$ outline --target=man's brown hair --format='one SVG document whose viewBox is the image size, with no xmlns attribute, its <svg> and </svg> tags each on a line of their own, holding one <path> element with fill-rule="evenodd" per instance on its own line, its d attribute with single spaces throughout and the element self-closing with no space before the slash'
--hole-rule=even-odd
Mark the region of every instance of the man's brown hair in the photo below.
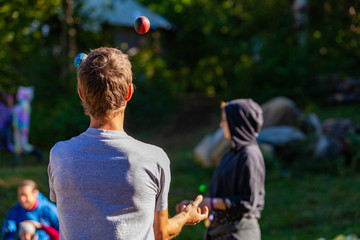
<svg viewBox="0 0 360 240">
<path fill-rule="evenodd" d="M 102 47 L 97 49 L 92 50 L 87 57 L 81 63 L 77 71 L 78 87 L 82 95 L 85 114 L 90 115 L 99 120 L 105 121 L 117 115 L 122 108 L 126 103 L 125 99 L 128 93 L 132 80 L 132 75 L 131 64 L 127 55 L 123 53 L 120 50 L 113 48 Z"/>
</svg>

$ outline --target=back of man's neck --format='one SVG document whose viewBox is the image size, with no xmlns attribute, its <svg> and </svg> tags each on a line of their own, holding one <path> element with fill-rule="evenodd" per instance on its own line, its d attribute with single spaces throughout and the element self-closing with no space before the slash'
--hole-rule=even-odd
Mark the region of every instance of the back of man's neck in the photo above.
<svg viewBox="0 0 360 240">
<path fill-rule="evenodd" d="M 90 128 L 96 128 L 106 130 L 111 130 L 124 131 L 124 113 L 119 113 L 118 115 L 114 117 L 107 121 L 101 121 L 90 116 Z"/>
</svg>

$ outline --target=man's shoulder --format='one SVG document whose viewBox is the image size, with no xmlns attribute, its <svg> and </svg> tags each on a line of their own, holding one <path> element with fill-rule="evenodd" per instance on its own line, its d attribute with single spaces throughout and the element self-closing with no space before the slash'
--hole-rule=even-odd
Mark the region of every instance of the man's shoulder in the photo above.
<svg viewBox="0 0 360 240">
<path fill-rule="evenodd" d="M 148 143 L 138 140 L 134 138 L 133 139 L 134 143 L 138 145 L 139 146 L 140 146 L 145 150 L 150 151 L 161 152 L 164 150 L 161 147 L 154 145 L 150 143 Z"/>
<path fill-rule="evenodd" d="M 147 154 L 164 155 L 166 155 L 165 151 L 160 147 L 152 144 L 143 142 L 136 139 L 134 139 L 134 142 L 137 146 L 139 151 Z"/>
<path fill-rule="evenodd" d="M 132 147 L 134 151 L 131 151 L 140 158 L 144 158 L 150 160 L 148 161 L 152 160 L 156 162 L 161 162 L 164 164 L 168 164 L 170 160 L 169 159 L 166 153 L 161 147 L 148 143 L 143 142 L 135 139 L 133 139 L 133 142 Z"/>
<path fill-rule="evenodd" d="M 56 153 L 57 151 L 61 151 L 74 147 L 76 148 L 76 143 L 81 135 L 82 134 L 75 136 L 67 140 L 58 141 L 51 149 L 51 153 Z"/>
</svg>

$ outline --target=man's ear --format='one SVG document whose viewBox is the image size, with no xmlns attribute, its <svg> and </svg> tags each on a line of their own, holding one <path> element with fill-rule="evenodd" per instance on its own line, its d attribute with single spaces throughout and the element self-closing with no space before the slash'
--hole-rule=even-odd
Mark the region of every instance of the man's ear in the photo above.
<svg viewBox="0 0 360 240">
<path fill-rule="evenodd" d="M 79 88 L 77 88 L 78 94 L 81 100 L 84 102 L 84 100 L 82 96 L 81 92 Z"/>
<path fill-rule="evenodd" d="M 134 91 L 134 87 L 132 83 L 129 85 L 129 88 L 128 93 L 125 99 L 125 101 L 129 101 L 130 100 L 132 96 Z"/>
</svg>

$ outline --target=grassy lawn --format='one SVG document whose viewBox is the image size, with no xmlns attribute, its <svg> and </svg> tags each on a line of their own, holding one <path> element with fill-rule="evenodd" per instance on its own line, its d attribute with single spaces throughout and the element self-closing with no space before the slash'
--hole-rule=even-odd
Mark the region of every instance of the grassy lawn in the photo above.
<svg viewBox="0 0 360 240">
<path fill-rule="evenodd" d="M 267 240 L 290 239 L 317 239 L 321 237 L 332 239 L 339 234 L 360 234 L 360 209 L 356 206 L 360 201 L 360 176 L 335 177 L 320 173 L 316 174 L 305 174 L 300 177 L 289 174 L 285 176 L 268 170 L 266 184 L 266 206 L 260 223 L 262 230 L 262 239 Z M 184 199 L 193 199 L 199 192 L 198 185 L 209 183 L 213 169 L 199 167 L 193 160 L 192 148 L 187 147 L 168 150 L 172 163 L 172 182 L 169 200 L 169 208 L 171 217 L 175 214 L 174 205 Z M 32 164 L 25 163 L 22 167 L 8 167 L 1 163 L 0 174 L 0 213 L 1 225 L 6 211 L 16 200 L 16 186 L 22 178 L 31 178 L 38 182 L 40 189 L 47 196 L 49 192 L 46 168 L 46 164 L 36 166 Z M 205 228 L 203 222 L 194 227 L 186 225 L 178 239 L 202 239 L 202 235 Z M 2 154 L 2 160 L 6 157 L 8 163 L 11 156 Z"/>
</svg>

